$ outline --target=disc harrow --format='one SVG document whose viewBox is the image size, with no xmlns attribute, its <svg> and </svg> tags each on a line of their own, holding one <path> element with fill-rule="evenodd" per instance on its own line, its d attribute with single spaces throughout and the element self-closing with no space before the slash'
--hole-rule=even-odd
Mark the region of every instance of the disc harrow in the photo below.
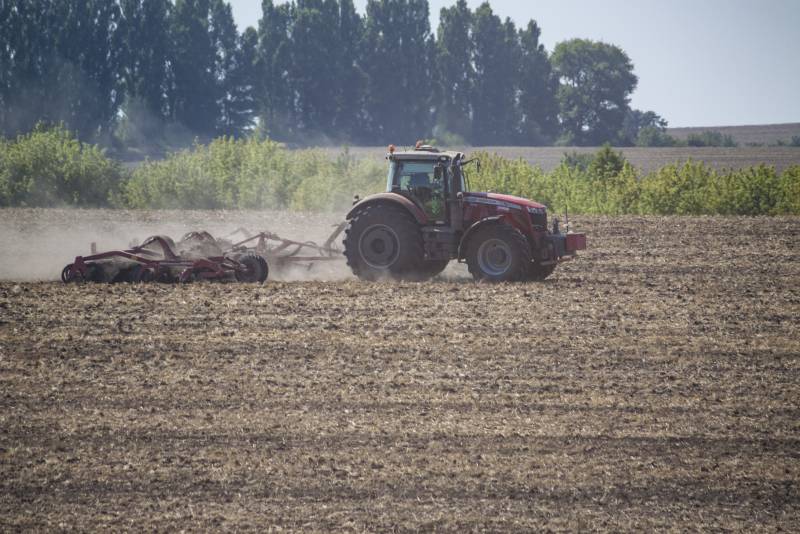
<svg viewBox="0 0 800 534">
<path fill-rule="evenodd" d="M 342 260 L 342 252 L 333 244 L 344 228 L 345 222 L 335 226 L 334 231 L 322 245 L 309 241 L 304 242 L 283 238 L 274 233 L 267 231 L 252 233 L 243 228 L 239 228 L 224 238 L 218 239 L 206 231 L 194 231 L 186 233 L 177 243 L 167 235 L 156 235 L 148 238 L 140 245 L 123 250 L 114 250 L 98 253 L 92 243 L 92 255 L 78 256 L 62 270 L 61 279 L 64 283 L 77 282 L 133 282 L 185 283 L 200 280 L 234 280 L 245 283 L 263 283 L 267 279 L 271 266 L 279 270 L 290 265 L 300 265 L 309 268 L 316 262 Z"/>
<path fill-rule="evenodd" d="M 61 280 L 66 283 L 75 282 L 143 282 L 184 283 L 199 280 L 219 280 L 232 279 L 247 283 L 262 283 L 267 279 L 269 271 L 267 261 L 260 255 L 247 251 L 237 252 L 224 250 L 208 232 L 189 232 L 176 244 L 170 237 L 162 235 L 151 236 L 140 245 L 124 250 L 114 250 L 77 257 L 61 271 Z"/>
</svg>

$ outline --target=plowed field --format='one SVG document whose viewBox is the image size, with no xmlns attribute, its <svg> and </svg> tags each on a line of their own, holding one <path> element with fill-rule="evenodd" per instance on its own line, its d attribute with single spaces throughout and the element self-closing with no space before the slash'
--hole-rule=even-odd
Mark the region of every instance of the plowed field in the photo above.
<svg viewBox="0 0 800 534">
<path fill-rule="evenodd" d="M 475 285 L 458 268 L 430 283 L 367 283 L 351 280 L 268 282 L 262 286 L 201 283 L 186 285 L 65 285 L 54 282 L 0 281 L 0 529 L 141 530 L 220 529 L 329 531 L 603 529 L 797 529 L 800 512 L 800 218 L 575 218 L 573 228 L 588 232 L 590 250 L 540 284 Z M 13 212 L 2 214 L 4 232 L 26 217 L 36 217 L 41 227 L 104 226 L 84 212 Z M 23 244 L 6 237 L 3 269 Z M 54 263 L 53 279 L 69 257 Z M 218 217 L 232 223 L 236 213 Z"/>
</svg>

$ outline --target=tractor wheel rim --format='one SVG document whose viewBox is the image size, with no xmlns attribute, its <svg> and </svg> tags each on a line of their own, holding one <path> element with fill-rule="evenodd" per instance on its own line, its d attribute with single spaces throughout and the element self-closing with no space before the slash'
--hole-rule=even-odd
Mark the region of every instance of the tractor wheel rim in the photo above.
<svg viewBox="0 0 800 534">
<path fill-rule="evenodd" d="M 399 241 L 396 233 L 391 227 L 381 224 L 377 224 L 369 227 L 363 232 L 359 240 L 359 252 L 365 263 L 371 267 L 379 269 L 384 269 L 389 267 L 396 261 L 399 256 Z"/>
<path fill-rule="evenodd" d="M 505 241 L 498 239 L 489 239 L 481 244 L 477 253 L 479 267 L 484 274 L 491 276 L 500 276 L 507 272 L 511 265 L 512 261 L 512 252 L 510 246 Z"/>
</svg>

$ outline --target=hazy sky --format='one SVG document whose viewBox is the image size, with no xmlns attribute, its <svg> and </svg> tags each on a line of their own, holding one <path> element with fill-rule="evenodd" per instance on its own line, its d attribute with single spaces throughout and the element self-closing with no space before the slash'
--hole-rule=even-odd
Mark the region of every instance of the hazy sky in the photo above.
<svg viewBox="0 0 800 534">
<path fill-rule="evenodd" d="M 542 41 L 550 52 L 558 41 L 576 37 L 601 40 L 621 46 L 632 59 L 640 82 L 632 98 L 632 106 L 644 110 L 653 110 L 665 117 L 672 126 L 712 126 L 800 122 L 800 0 L 531 0 L 491 0 L 490 4 L 498 15 L 511 18 L 520 27 L 535 18 L 542 29 Z M 231 0 L 236 20 L 240 28 L 258 23 L 261 0 Z M 454 4 L 456 0 L 430 0 L 432 27 L 435 33 L 440 8 Z M 359 13 L 365 13 L 366 0 L 354 0 Z M 480 4 L 480 0 L 467 0 L 473 9 Z"/>
</svg>

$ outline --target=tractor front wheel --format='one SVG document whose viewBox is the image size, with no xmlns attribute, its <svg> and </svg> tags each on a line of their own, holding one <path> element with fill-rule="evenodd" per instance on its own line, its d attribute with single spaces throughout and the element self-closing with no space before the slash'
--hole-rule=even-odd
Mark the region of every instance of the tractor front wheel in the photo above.
<svg viewBox="0 0 800 534">
<path fill-rule="evenodd" d="M 466 258 L 469 271 L 475 280 L 493 282 L 512 282 L 525 280 L 531 264 L 531 252 L 530 247 L 523 234 L 508 224 L 492 224 L 478 230 L 476 234 L 469 239 Z"/>
</svg>

